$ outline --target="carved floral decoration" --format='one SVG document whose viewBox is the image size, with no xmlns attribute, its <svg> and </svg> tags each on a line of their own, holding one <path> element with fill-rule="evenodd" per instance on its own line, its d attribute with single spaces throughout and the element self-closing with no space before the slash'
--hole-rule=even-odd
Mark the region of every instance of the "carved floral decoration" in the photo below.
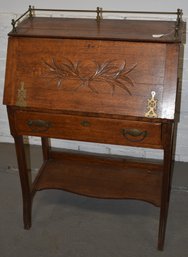
<svg viewBox="0 0 188 257">
<path fill-rule="evenodd" d="M 74 80 L 78 82 L 74 89 L 76 91 L 83 87 L 87 87 L 94 93 L 99 93 L 95 86 L 96 84 L 102 82 L 106 84 L 104 85 L 110 86 L 112 90 L 112 94 L 114 94 L 116 88 L 118 87 L 122 89 L 131 95 L 131 90 L 130 92 L 129 86 L 134 86 L 134 82 L 129 75 L 134 68 L 135 70 L 136 64 L 129 68 L 127 66 L 125 61 L 118 65 L 116 61 L 106 61 L 100 64 L 94 61 L 90 61 L 90 65 L 91 67 L 87 69 L 87 65 L 82 61 L 72 62 L 71 60 L 63 58 L 63 62 L 59 63 L 52 58 L 51 62 L 44 62 L 45 66 L 47 67 L 47 71 L 45 73 L 45 77 L 48 77 L 50 79 L 56 80 L 56 84 L 58 88 L 61 88 L 66 81 Z"/>
</svg>

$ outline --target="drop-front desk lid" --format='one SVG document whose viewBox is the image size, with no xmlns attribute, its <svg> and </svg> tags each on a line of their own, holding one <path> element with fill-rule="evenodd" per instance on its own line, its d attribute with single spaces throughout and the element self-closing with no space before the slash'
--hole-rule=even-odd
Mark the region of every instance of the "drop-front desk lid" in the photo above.
<svg viewBox="0 0 188 257">
<path fill-rule="evenodd" d="M 67 112 L 72 111 L 103 114 L 170 119 L 174 119 L 177 84 L 177 78 L 179 51 L 179 44 L 181 43 L 183 22 L 179 22 L 177 28 L 177 21 L 122 20 L 116 20 L 106 19 L 98 21 L 94 19 L 70 18 L 29 17 L 24 20 L 9 33 L 4 99 L 4 104 L 12 106 L 35 108 L 46 110 L 57 110 Z"/>
</svg>

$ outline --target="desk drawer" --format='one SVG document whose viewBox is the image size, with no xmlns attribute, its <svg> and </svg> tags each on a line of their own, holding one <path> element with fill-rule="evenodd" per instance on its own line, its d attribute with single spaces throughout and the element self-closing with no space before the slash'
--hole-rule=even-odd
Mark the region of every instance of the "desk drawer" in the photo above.
<svg viewBox="0 0 188 257">
<path fill-rule="evenodd" d="M 16 133 L 19 134 L 37 136 L 42 136 L 66 139 L 73 140 L 77 140 L 94 142 L 114 144 L 123 145 L 138 146 L 160 148 L 162 144 L 161 139 L 161 123 L 151 123 L 147 122 L 131 121 L 115 119 L 103 118 L 80 116 L 42 113 L 32 112 L 19 111 L 16 112 L 15 121 Z"/>
</svg>

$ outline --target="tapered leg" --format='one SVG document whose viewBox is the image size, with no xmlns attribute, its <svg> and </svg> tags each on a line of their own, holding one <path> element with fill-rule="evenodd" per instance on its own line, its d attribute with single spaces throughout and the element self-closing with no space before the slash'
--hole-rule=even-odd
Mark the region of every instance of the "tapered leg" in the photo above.
<svg viewBox="0 0 188 257">
<path fill-rule="evenodd" d="M 169 201 L 168 193 L 166 192 L 164 193 L 162 198 L 163 198 L 161 203 L 160 214 L 159 226 L 158 241 L 158 250 L 163 250 L 164 246 L 165 237 L 166 227 L 168 213 Z M 164 185 L 165 183 L 166 189 L 168 192 L 167 188 L 169 185 L 169 183 L 166 178 L 164 183 L 163 181 Z"/>
<path fill-rule="evenodd" d="M 173 140 L 173 125 L 171 124 L 167 124 L 165 130 L 165 143 L 164 155 L 163 174 L 162 190 L 161 199 L 160 218 L 159 224 L 158 243 L 158 248 L 159 250 L 163 250 L 164 246 L 165 236 L 166 227 L 168 212 L 170 193 L 171 188 L 172 166 L 172 160 Z"/>
<path fill-rule="evenodd" d="M 50 152 L 49 154 L 51 146 L 50 143 L 50 139 L 45 137 L 42 137 L 41 140 L 42 144 L 43 158 L 44 161 L 49 159 L 49 158 Z"/>
<path fill-rule="evenodd" d="M 25 229 L 29 229 L 31 226 L 31 217 L 32 205 L 31 186 L 30 176 L 29 171 L 27 168 L 25 152 L 23 138 L 23 136 L 16 136 L 14 137 L 16 150 L 18 164 L 20 179 L 22 191 L 23 207 L 23 215 L 24 227 Z"/>
</svg>

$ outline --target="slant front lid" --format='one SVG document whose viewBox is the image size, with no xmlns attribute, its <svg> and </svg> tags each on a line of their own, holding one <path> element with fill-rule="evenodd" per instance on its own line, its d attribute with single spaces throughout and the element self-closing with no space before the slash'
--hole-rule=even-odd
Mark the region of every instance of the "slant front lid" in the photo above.
<svg viewBox="0 0 188 257">
<path fill-rule="evenodd" d="M 144 117 L 148 112 L 155 117 L 167 119 L 174 119 L 177 79 L 178 60 L 179 44 L 172 44 L 144 42 L 131 42 L 108 40 L 74 39 L 67 39 L 15 37 L 10 37 L 8 49 L 6 77 L 5 85 L 4 104 L 14 106 L 48 109 L 54 110 L 87 112 L 120 115 L 129 115 L 135 117 Z"/>
</svg>

